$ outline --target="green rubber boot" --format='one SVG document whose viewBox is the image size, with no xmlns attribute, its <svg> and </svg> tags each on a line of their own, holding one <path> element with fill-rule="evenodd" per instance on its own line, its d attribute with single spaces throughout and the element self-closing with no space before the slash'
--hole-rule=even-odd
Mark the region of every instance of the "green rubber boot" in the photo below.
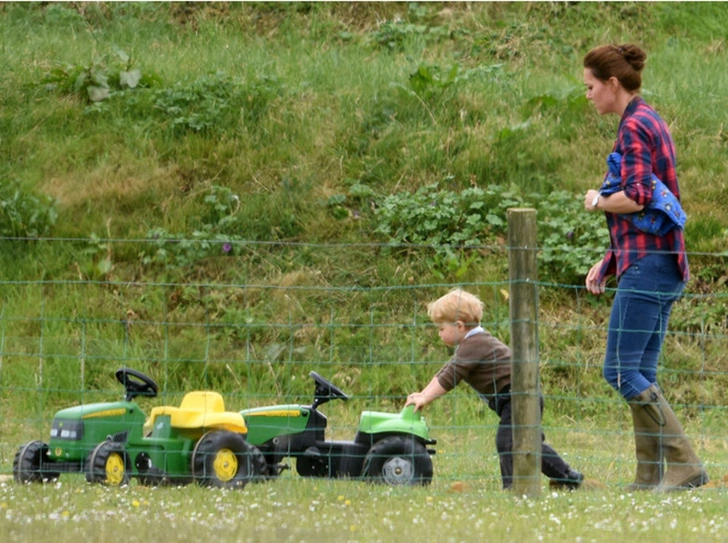
<svg viewBox="0 0 728 543">
<path fill-rule="evenodd" d="M 663 476 L 664 464 L 660 443 L 660 435 L 664 420 L 660 411 L 657 407 L 660 402 L 656 392 L 651 387 L 628 401 L 632 416 L 635 439 L 635 449 L 637 464 L 635 479 L 633 483 L 627 486 L 626 490 L 630 492 L 642 490 L 651 490 L 658 486 Z"/>
<path fill-rule="evenodd" d="M 690 444 L 673 410 L 659 389 L 653 385 L 650 389 L 656 393 L 659 403 L 657 407 L 664 421 L 660 438 L 660 445 L 667 463 L 667 469 L 660 483 L 653 491 L 657 492 L 667 492 L 675 490 L 700 487 L 708 482 L 709 478 L 700 460 Z"/>
</svg>

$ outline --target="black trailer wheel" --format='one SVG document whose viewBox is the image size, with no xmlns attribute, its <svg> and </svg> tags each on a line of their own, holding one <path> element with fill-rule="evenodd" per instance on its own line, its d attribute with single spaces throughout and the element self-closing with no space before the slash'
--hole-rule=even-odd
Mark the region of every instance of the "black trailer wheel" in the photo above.
<svg viewBox="0 0 728 543">
<path fill-rule="evenodd" d="M 109 441 L 105 441 L 98 444 L 88 456 L 86 460 L 85 468 L 86 480 L 90 483 L 99 483 L 111 486 L 122 486 L 129 483 L 129 460 L 123 445 L 120 443 Z"/>
<path fill-rule="evenodd" d="M 142 486 L 158 486 L 164 484 L 166 475 L 164 471 L 152 465 L 152 461 L 149 455 L 145 452 L 141 452 L 135 457 L 134 464 L 137 474 L 137 479 Z"/>
<path fill-rule="evenodd" d="M 262 452 L 255 446 L 248 444 L 250 451 L 248 456 L 250 479 L 253 482 L 263 482 L 269 479 L 270 477 L 268 466 L 266 459 Z"/>
<path fill-rule="evenodd" d="M 217 430 L 206 433 L 196 444 L 192 454 L 191 467 L 193 478 L 202 486 L 207 486 L 223 488 L 244 488 L 253 473 L 251 447 L 240 434 L 228 431 Z"/>
<path fill-rule="evenodd" d="M 40 441 L 31 441 L 20 447 L 16 453 L 13 463 L 13 471 L 14 479 L 20 483 L 51 482 L 55 481 L 59 476 L 58 472 L 45 471 L 43 468 L 43 459 L 46 455 L 48 451 L 48 445 Z"/>
<path fill-rule="evenodd" d="M 375 443 L 370 449 L 365 459 L 362 473 L 363 477 L 373 482 L 388 484 L 393 486 L 408 485 L 427 485 L 431 483 L 433 472 L 432 460 L 424 446 L 410 437 L 395 436 L 383 439 Z"/>
</svg>

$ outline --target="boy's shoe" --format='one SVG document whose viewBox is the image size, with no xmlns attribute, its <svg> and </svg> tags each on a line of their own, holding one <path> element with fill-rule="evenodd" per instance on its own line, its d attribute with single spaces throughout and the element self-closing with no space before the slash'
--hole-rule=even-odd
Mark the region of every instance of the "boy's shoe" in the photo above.
<svg viewBox="0 0 728 543">
<path fill-rule="evenodd" d="M 555 490 L 575 490 L 579 488 L 584 480 L 584 475 L 576 470 L 570 469 L 566 476 L 558 479 L 551 479 L 549 482 L 550 489 Z"/>
</svg>

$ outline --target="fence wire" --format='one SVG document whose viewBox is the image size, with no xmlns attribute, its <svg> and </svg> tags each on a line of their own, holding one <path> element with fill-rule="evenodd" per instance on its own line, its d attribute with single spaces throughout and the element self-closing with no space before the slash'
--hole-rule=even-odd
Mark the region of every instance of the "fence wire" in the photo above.
<svg viewBox="0 0 728 543">
<path fill-rule="evenodd" d="M 311 370 L 330 380 L 351 397 L 347 402 L 332 401 L 318 408 L 327 416 L 327 440 L 354 440 L 362 411 L 400 412 L 408 393 L 422 389 L 451 353 L 441 344 L 425 310 L 427 304 L 457 285 L 478 294 L 485 304 L 484 326 L 506 343 L 510 343 L 508 280 L 422 283 L 408 275 L 334 284 L 312 268 L 270 274 L 268 281 L 191 280 L 162 282 L 99 280 L 0 280 L 0 472 L 9 474 L 18 446 L 32 440 L 48 441 L 54 412 L 65 407 L 121 400 L 124 390 L 113 374 L 120 367 L 131 367 L 152 377 L 160 387 L 158 397 L 137 399 L 146 412 L 159 405 L 178 405 L 187 391 L 212 389 L 223 394 L 228 411 L 271 405 L 312 404 L 314 389 Z M 610 486 L 628 483 L 634 469 L 633 433 L 626 405 L 600 377 L 612 291 L 597 300 L 578 285 L 542 282 L 538 286 L 540 304 L 538 322 L 541 389 L 546 399 L 542 425 L 547 439 L 577 470 Z M 728 372 L 726 293 L 707 292 L 693 281 L 675 307 L 658 369 L 659 381 L 712 478 L 719 479 L 728 471 L 728 449 L 725 430 Z M 495 442 L 498 419 L 474 393 L 462 385 L 423 411 L 438 452 L 433 459 L 435 479 L 446 485 L 468 480 L 499 488 L 500 478 Z M 360 246 L 317 247 L 341 258 Z"/>
</svg>

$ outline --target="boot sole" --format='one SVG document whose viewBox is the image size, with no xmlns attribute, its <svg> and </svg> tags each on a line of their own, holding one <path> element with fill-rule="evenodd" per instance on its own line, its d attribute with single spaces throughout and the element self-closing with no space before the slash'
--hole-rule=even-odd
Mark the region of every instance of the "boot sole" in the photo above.
<svg viewBox="0 0 728 543">
<path fill-rule="evenodd" d="M 676 490 L 686 490 L 698 488 L 708 483 L 709 479 L 707 473 L 703 471 L 694 477 L 677 485 L 666 487 L 659 486 L 654 489 L 655 492 L 668 492 Z"/>
<path fill-rule="evenodd" d="M 686 483 L 682 484 L 678 488 L 688 489 L 701 487 L 709 482 L 709 478 L 707 473 L 703 472 L 697 476 Z"/>
</svg>

